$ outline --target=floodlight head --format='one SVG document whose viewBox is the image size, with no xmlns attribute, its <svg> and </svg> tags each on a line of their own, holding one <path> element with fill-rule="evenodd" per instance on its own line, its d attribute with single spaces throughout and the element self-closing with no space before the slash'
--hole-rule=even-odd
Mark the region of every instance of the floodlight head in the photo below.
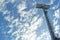
<svg viewBox="0 0 60 40">
<path fill-rule="evenodd" d="M 36 4 L 36 8 L 48 9 L 49 9 L 50 6 L 49 5 L 41 4 Z"/>
</svg>

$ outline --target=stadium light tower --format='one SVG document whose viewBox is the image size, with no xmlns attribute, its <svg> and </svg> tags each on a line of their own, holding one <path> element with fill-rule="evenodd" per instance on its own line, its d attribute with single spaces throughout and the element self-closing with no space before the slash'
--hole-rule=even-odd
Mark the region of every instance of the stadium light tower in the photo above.
<svg viewBox="0 0 60 40">
<path fill-rule="evenodd" d="M 36 8 L 40 8 L 43 9 L 46 20 L 48 27 L 52 40 L 60 40 L 60 38 L 57 38 L 54 33 L 53 30 L 52 26 L 51 25 L 47 14 L 48 10 L 50 7 L 50 5 L 40 4 L 36 4 Z"/>
</svg>

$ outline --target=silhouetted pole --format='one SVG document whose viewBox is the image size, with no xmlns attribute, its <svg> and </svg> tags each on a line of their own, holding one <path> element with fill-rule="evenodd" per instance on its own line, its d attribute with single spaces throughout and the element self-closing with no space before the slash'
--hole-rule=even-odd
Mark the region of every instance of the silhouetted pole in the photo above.
<svg viewBox="0 0 60 40">
<path fill-rule="evenodd" d="M 48 17 L 47 13 L 50 6 L 48 5 L 42 4 L 38 4 L 37 3 L 36 8 L 40 8 L 43 9 L 46 20 L 49 30 L 52 40 L 60 40 L 60 38 L 55 37 L 55 35 L 53 31 L 53 29 L 48 18 Z"/>
</svg>

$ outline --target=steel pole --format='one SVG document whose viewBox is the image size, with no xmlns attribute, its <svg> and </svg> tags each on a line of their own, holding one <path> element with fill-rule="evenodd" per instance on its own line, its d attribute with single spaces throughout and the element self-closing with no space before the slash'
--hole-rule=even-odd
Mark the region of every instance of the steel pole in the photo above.
<svg viewBox="0 0 60 40">
<path fill-rule="evenodd" d="M 49 11 L 45 9 L 43 9 L 46 20 L 48 27 L 50 34 L 50 35 L 52 39 L 53 40 L 55 40 L 55 38 L 53 30 L 49 21 L 47 13 Z"/>
<path fill-rule="evenodd" d="M 48 27 L 52 40 L 60 40 L 60 38 L 55 37 L 55 35 L 53 31 L 53 29 L 50 22 L 47 14 L 49 7 L 49 5 L 39 4 L 37 4 L 36 8 L 40 8 L 43 9 L 46 20 Z"/>
</svg>

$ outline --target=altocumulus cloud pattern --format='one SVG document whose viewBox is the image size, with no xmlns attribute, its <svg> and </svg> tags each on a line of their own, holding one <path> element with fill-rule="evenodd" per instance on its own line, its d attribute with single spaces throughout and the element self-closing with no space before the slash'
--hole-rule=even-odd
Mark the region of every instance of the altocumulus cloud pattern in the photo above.
<svg viewBox="0 0 60 40">
<path fill-rule="evenodd" d="M 51 40 L 51 38 L 48 27 L 46 21 L 45 16 L 44 18 L 44 13 L 41 8 L 41 11 L 40 9 L 36 9 L 36 4 L 38 3 L 49 4 L 50 5 L 50 9 L 48 11 L 48 16 L 54 30 L 55 36 L 59 35 L 57 36 L 60 37 L 60 0 L 0 0 L 0 40 Z"/>
</svg>

